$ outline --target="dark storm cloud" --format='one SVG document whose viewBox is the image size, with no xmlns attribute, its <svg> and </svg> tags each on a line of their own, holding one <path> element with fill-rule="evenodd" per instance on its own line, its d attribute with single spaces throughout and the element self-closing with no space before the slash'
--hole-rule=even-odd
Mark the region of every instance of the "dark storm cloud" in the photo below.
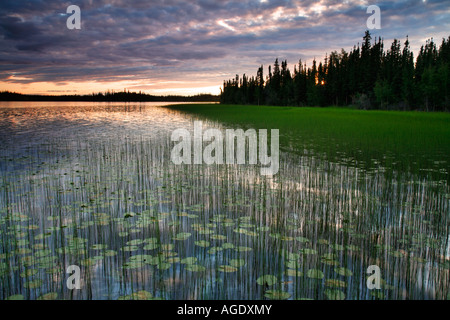
<svg viewBox="0 0 450 320">
<path fill-rule="evenodd" d="M 261 62 L 270 63 L 277 56 L 296 60 L 301 57 L 309 58 L 320 52 L 319 59 L 332 50 L 348 49 L 359 41 L 364 33 L 368 16 L 366 9 L 370 2 L 325 0 L 319 1 L 271 0 L 224 1 L 201 0 L 190 1 L 162 0 L 151 1 L 99 0 L 64 1 L 48 0 L 1 0 L 0 5 L 0 79 L 4 81 L 29 83 L 43 81 L 57 82 L 72 81 L 110 81 L 148 79 L 184 79 L 208 72 L 217 75 L 226 75 L 249 70 L 239 70 Z M 419 40 L 434 33 L 437 38 L 449 30 L 450 11 L 448 1 L 408 1 L 386 1 L 377 3 L 382 11 L 382 29 L 374 32 L 374 36 L 382 36 L 386 39 L 410 37 Z M 79 5 L 82 12 L 82 30 L 68 30 L 66 26 L 66 8 L 72 4 Z"/>
</svg>

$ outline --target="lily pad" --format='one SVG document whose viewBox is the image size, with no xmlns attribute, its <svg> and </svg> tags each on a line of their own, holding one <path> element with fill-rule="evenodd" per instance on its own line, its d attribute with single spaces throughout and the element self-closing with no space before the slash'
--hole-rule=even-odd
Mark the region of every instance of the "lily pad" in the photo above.
<svg viewBox="0 0 450 320">
<path fill-rule="evenodd" d="M 219 271 L 227 273 L 236 272 L 238 269 L 237 268 L 230 265 L 222 265 L 218 267 Z"/>
<path fill-rule="evenodd" d="M 117 252 L 114 250 L 108 250 L 104 252 L 104 255 L 108 257 L 111 257 L 117 255 Z"/>
<path fill-rule="evenodd" d="M 26 298 L 23 295 L 19 294 L 15 295 L 13 295 L 8 297 L 7 300 L 23 300 Z"/>
<path fill-rule="evenodd" d="M 255 281 L 260 285 L 266 285 L 271 286 L 275 284 L 278 280 L 276 276 L 270 275 L 264 275 L 260 277 Z"/>
<path fill-rule="evenodd" d="M 300 237 L 298 237 L 295 239 L 301 243 L 307 243 L 311 241 L 307 238 L 299 236 Z"/>
<path fill-rule="evenodd" d="M 299 277 L 303 275 L 304 274 L 300 271 L 295 269 L 287 269 L 285 273 L 286 276 L 297 277 Z"/>
<path fill-rule="evenodd" d="M 160 262 L 157 266 L 158 269 L 161 270 L 168 270 L 172 265 L 171 263 L 165 262 Z"/>
<path fill-rule="evenodd" d="M 223 249 L 234 249 L 235 247 L 235 245 L 231 243 L 223 243 L 222 246 Z"/>
<path fill-rule="evenodd" d="M 348 277 L 353 275 L 353 272 L 351 270 L 341 267 L 337 267 L 336 269 L 335 267 L 335 272 L 342 276 L 344 276 Z"/>
<path fill-rule="evenodd" d="M 127 246 L 136 246 L 140 245 L 145 241 L 141 239 L 133 239 L 135 240 L 131 240 L 126 243 Z"/>
<path fill-rule="evenodd" d="M 214 234 L 210 236 L 211 239 L 223 241 L 227 239 L 227 237 L 223 235 L 218 234 Z"/>
<path fill-rule="evenodd" d="M 196 257 L 188 257 L 183 259 L 179 262 L 182 264 L 196 264 L 198 260 Z"/>
<path fill-rule="evenodd" d="M 223 251 L 223 248 L 221 247 L 211 247 L 207 252 L 210 254 L 216 254 L 218 252 Z"/>
<path fill-rule="evenodd" d="M 245 265 L 245 260 L 243 259 L 232 259 L 229 264 L 234 267 L 241 267 Z"/>
<path fill-rule="evenodd" d="M 190 233 L 179 233 L 172 239 L 179 241 L 183 241 L 188 239 L 192 234 Z"/>
<path fill-rule="evenodd" d="M 126 252 L 131 252 L 139 250 L 140 249 L 136 246 L 126 246 L 121 249 Z"/>
<path fill-rule="evenodd" d="M 42 286 L 43 284 L 43 280 L 39 279 L 34 279 L 36 280 L 29 281 L 24 284 L 24 286 L 25 288 L 34 289 Z"/>
<path fill-rule="evenodd" d="M 341 288 L 345 288 L 347 287 L 347 283 L 341 280 L 337 279 L 327 279 L 325 282 L 325 286 L 332 287 Z"/>
<path fill-rule="evenodd" d="M 303 249 L 301 249 L 300 252 L 307 255 L 313 255 L 317 254 L 317 251 L 313 249 L 307 248 Z"/>
<path fill-rule="evenodd" d="M 210 242 L 205 240 L 201 240 L 199 241 L 195 241 L 194 244 L 201 247 L 208 247 L 210 246 Z"/>
<path fill-rule="evenodd" d="M 58 296 L 59 295 L 55 292 L 50 292 L 52 293 L 48 293 L 41 296 L 36 299 L 38 300 L 56 300 Z"/>
<path fill-rule="evenodd" d="M 325 289 L 324 292 L 325 296 L 330 300 L 345 300 L 345 293 L 340 290 L 336 289 Z"/>
<path fill-rule="evenodd" d="M 264 296 L 269 299 L 276 300 L 285 300 L 290 298 L 291 296 L 291 294 L 290 293 L 278 290 L 267 290 Z"/>
<path fill-rule="evenodd" d="M 142 248 L 145 250 L 154 250 L 158 248 L 160 246 L 156 243 L 150 243 L 146 245 Z"/>
<path fill-rule="evenodd" d="M 379 291 L 371 291 L 371 296 L 377 299 L 383 299 L 385 298 L 385 294 L 383 292 Z"/>
<path fill-rule="evenodd" d="M 149 300 L 153 298 L 153 296 L 150 292 L 143 290 L 136 292 L 131 294 L 130 296 L 131 300 Z"/>
<path fill-rule="evenodd" d="M 185 269 L 192 272 L 202 272 L 206 270 L 207 269 L 203 266 L 194 264 L 190 264 L 185 266 Z"/>
<path fill-rule="evenodd" d="M 33 276 L 38 273 L 38 270 L 36 269 L 27 269 L 21 273 L 20 274 L 21 277 L 24 278 L 30 277 Z"/>
<path fill-rule="evenodd" d="M 94 250 L 105 250 L 109 247 L 107 245 L 103 244 L 95 244 L 90 247 Z"/>
<path fill-rule="evenodd" d="M 324 274 L 321 270 L 315 269 L 309 269 L 307 273 L 307 277 L 313 279 L 322 279 L 324 278 Z"/>
</svg>

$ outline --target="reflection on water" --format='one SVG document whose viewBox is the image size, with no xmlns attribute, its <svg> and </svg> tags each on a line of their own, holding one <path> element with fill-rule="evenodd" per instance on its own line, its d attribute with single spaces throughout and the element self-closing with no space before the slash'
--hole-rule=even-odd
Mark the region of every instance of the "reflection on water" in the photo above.
<svg viewBox="0 0 450 320">
<path fill-rule="evenodd" d="M 360 168 L 287 153 L 282 154 L 279 173 L 272 178 L 261 176 L 258 166 L 239 166 L 173 165 L 170 161 L 170 134 L 176 127 L 192 128 L 193 118 L 152 104 L 94 103 L 21 103 L 0 106 L 0 169 L 2 173 L 0 202 L 0 298 L 51 299 L 349 299 L 446 299 L 449 293 L 449 189 L 446 182 L 425 180 L 405 173 L 385 175 L 383 170 L 366 171 Z M 366 270 L 372 264 L 381 268 L 381 290 L 369 290 L 366 285 Z M 81 268 L 81 290 L 68 290 L 66 267 L 78 264 Z M 207 123 L 211 127 L 220 127 L 219 123 Z"/>
</svg>

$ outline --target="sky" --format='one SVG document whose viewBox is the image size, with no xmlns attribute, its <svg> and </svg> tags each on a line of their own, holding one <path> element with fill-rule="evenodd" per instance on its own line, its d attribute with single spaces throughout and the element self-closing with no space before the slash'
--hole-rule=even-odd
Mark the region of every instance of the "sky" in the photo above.
<svg viewBox="0 0 450 320">
<path fill-rule="evenodd" d="M 371 1 L 351 0 L 344 1 L 328 0 L 313 1 L 277 0 L 198 0 L 187 1 L 167 0 L 146 1 L 142 0 L 78 0 L 67 1 L 45 0 L 0 0 L 0 91 L 11 91 L 29 94 L 86 94 L 97 92 L 128 90 L 158 95 L 193 95 L 201 93 L 219 94 L 222 83 L 238 74 L 255 75 L 259 66 L 263 64 L 266 75 L 268 66 L 277 58 L 287 60 L 290 70 L 301 59 L 309 66 L 314 58 L 323 61 L 325 54 L 343 48 L 347 51 L 360 42 L 367 28 L 368 6 L 377 5 L 381 12 L 381 29 L 371 30 L 372 37 L 383 37 L 386 50 L 394 38 L 405 41 L 407 35 L 415 55 L 428 38 L 433 38 L 437 44 L 450 35 L 450 0 Z M 71 15 L 66 9 L 71 5 L 77 5 L 81 10 L 81 29 L 68 29 L 67 22 Z"/>
</svg>

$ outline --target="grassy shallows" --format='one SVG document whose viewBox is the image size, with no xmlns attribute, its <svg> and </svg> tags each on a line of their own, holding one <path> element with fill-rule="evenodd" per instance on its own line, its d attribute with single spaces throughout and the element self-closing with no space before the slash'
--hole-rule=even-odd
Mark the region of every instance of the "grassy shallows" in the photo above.
<svg viewBox="0 0 450 320">
<path fill-rule="evenodd" d="M 280 145 L 283 150 L 303 153 L 305 149 L 313 151 L 317 154 L 325 155 L 328 160 L 343 162 L 350 161 L 371 167 L 380 164 L 389 168 L 402 170 L 425 171 L 432 171 L 448 177 L 449 167 L 448 159 L 450 154 L 450 114 L 444 113 L 370 111 L 331 107 L 327 108 L 311 108 L 234 105 L 204 105 L 176 105 L 169 108 L 226 123 L 231 126 L 262 128 L 275 128 L 280 129 L 281 140 Z"/>
</svg>

